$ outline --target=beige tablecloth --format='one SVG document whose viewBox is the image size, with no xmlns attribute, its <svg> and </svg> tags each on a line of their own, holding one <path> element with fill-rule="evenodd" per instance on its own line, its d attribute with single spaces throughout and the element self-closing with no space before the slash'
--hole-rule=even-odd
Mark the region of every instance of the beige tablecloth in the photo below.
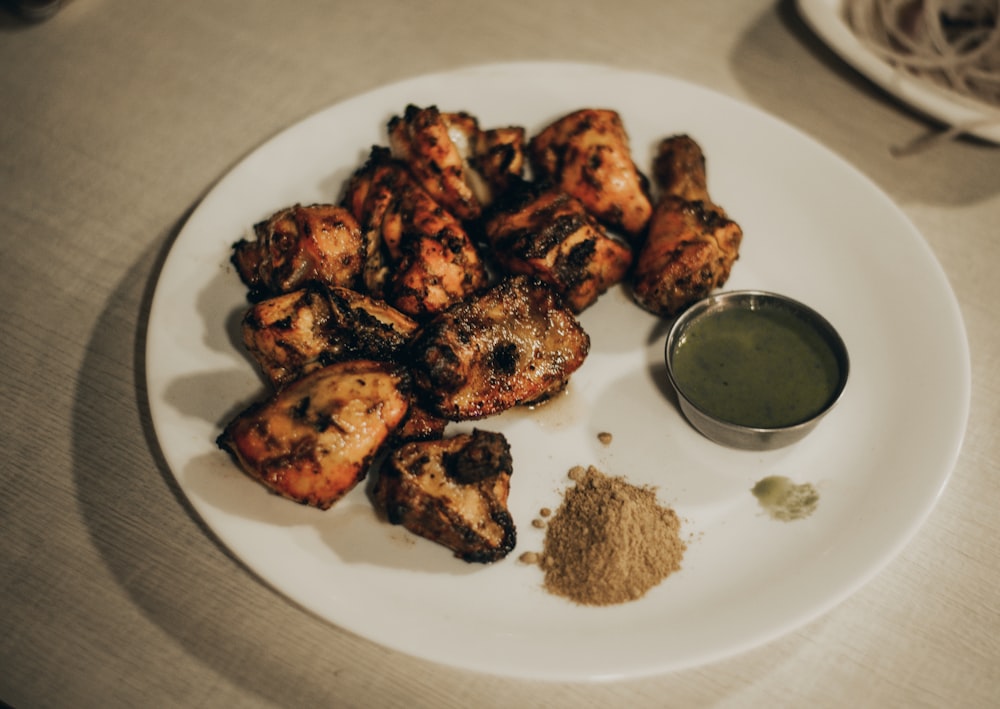
<svg viewBox="0 0 1000 709">
<path fill-rule="evenodd" d="M 1000 565 L 997 560 L 1000 441 L 1000 340 L 995 309 L 1000 297 L 1000 148 L 969 139 L 948 142 L 903 159 L 889 150 L 926 132 L 932 125 L 864 81 L 812 35 L 788 2 L 705 0 L 583 3 L 566 0 L 363 2 L 236 0 L 72 0 L 47 23 L 25 24 L 8 12 L 0 15 L 0 266 L 2 489 L 0 496 L 0 699 L 17 707 L 66 706 L 400 706 L 991 706 L 1000 700 Z M 391 651 L 315 618 L 278 595 L 224 548 L 193 512 L 162 459 L 146 407 L 143 363 L 146 321 L 159 267 L 173 239 L 208 188 L 256 146 L 319 108 L 394 80 L 467 64 L 528 59 L 579 60 L 678 76 L 769 111 L 841 154 L 884 189 L 923 233 L 956 292 L 970 340 L 973 389 L 967 435 L 952 477 L 926 524 L 888 567 L 829 614 L 768 644 L 715 664 L 644 679 L 580 684 L 520 681 L 456 670 Z"/>
</svg>

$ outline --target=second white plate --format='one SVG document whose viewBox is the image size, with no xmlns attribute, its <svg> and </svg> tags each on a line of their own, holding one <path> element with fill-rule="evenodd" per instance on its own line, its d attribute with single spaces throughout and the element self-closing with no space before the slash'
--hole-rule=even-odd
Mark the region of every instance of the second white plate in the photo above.
<svg viewBox="0 0 1000 709">
<path fill-rule="evenodd" d="M 988 107 L 977 103 L 958 94 L 951 93 L 928 82 L 897 70 L 863 45 L 847 23 L 842 11 L 843 0 L 796 0 L 799 12 L 820 38 L 843 59 L 877 85 L 911 106 L 951 127 L 966 127 L 964 132 L 1000 145 L 1000 110 L 989 111 Z"/>
</svg>

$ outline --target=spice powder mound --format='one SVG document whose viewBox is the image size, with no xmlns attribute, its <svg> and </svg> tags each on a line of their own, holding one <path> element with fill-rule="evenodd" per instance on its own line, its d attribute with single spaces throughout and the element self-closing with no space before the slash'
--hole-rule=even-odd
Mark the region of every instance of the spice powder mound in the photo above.
<svg viewBox="0 0 1000 709">
<path fill-rule="evenodd" d="M 679 569 L 686 546 L 679 536 L 680 522 L 674 510 L 658 505 L 654 488 L 633 486 L 623 478 L 606 475 L 592 466 L 585 469 L 578 466 L 569 472 L 576 485 L 568 488 L 561 504 L 548 523 L 543 549 L 537 560 L 544 573 L 544 587 L 548 592 L 565 597 L 581 605 L 602 606 L 623 603 L 641 598 L 670 574 Z"/>
</svg>

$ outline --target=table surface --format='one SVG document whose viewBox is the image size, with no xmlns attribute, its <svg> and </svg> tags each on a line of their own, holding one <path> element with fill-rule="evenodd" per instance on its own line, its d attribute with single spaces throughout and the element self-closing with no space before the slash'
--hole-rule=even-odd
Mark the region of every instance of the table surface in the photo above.
<svg viewBox="0 0 1000 709">
<path fill-rule="evenodd" d="M 988 706 L 1000 699 L 1000 566 L 997 562 L 1000 437 L 1000 332 L 995 324 L 1000 282 L 991 269 L 1000 264 L 1000 148 L 977 140 L 950 140 L 902 158 L 891 151 L 934 128 L 851 70 L 813 36 L 789 2 L 710 0 L 623 0 L 610 6 L 565 0 L 514 0 L 485 4 L 431 0 L 411 3 L 238 0 L 185 1 L 73 0 L 48 22 L 29 24 L 0 11 L 0 232 L 3 246 L 0 423 L 4 448 L 0 596 L 0 699 L 14 706 L 525 706 Z M 256 146 L 319 108 L 401 78 L 483 62 L 549 59 L 584 61 L 678 76 L 769 111 L 834 150 L 875 181 L 919 228 L 943 267 L 960 303 L 969 340 L 973 387 L 967 433 L 954 472 L 929 519 L 896 559 L 859 591 L 821 618 L 764 646 L 708 666 L 643 679 L 589 683 L 519 681 L 457 670 L 393 652 L 321 621 L 275 593 L 227 551 L 191 510 L 164 462 L 150 424 L 142 363 L 149 306 L 159 267 L 173 240 L 210 186 Z"/>
</svg>

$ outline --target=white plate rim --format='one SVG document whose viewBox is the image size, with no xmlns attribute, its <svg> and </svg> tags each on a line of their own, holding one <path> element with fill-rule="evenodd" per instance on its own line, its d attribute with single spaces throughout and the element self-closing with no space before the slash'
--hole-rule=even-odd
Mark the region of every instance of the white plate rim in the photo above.
<svg viewBox="0 0 1000 709">
<path fill-rule="evenodd" d="M 147 382 L 151 415 L 164 457 L 192 505 L 209 527 L 266 582 L 313 613 L 346 629 L 390 647 L 448 665 L 485 672 L 536 679 L 587 680 L 642 676 L 703 664 L 752 648 L 793 630 L 823 614 L 859 588 L 894 558 L 926 519 L 947 482 L 960 449 L 965 429 L 971 388 L 968 346 L 959 308 L 942 270 L 924 240 L 902 212 L 871 181 L 830 151 L 787 124 L 755 108 L 673 77 L 571 62 L 520 62 L 467 67 L 408 79 L 350 98 L 299 122 L 261 145 L 221 179 L 195 209 L 165 258 L 151 306 L 147 334 Z M 312 594 L 283 582 L 282 575 L 293 570 L 288 559 L 263 558 L 239 534 L 260 521 L 240 519 L 234 528 L 231 510 L 220 512 L 191 485 L 183 469 L 197 456 L 207 456 L 217 468 L 220 453 L 204 440 L 192 440 L 188 414 L 178 410 L 177 395 L 171 393 L 171 376 L 203 366 L 198 361 L 182 361 L 188 354 L 173 347 L 171 340 L 179 335 L 179 321 L 171 300 L 184 289 L 187 272 L 206 245 L 193 243 L 214 228 L 219 205 L 233 200 L 240 187 L 291 141 L 297 131 L 312 130 L 328 116 L 358 106 L 428 91 L 451 81 L 485 83 L 538 73 L 553 78 L 604 86 L 631 82 L 641 87 L 676 91 L 723 105 L 818 156 L 830 170 L 871 196 L 873 206 L 897 227 L 941 301 L 938 316 L 953 336 L 952 349 L 934 354 L 951 364 L 953 391 L 947 406 L 949 412 L 947 445 L 934 452 L 939 465 L 921 489 L 914 507 L 906 512 L 873 557 L 833 589 L 779 621 L 741 637 L 726 637 L 688 653 L 652 645 L 641 658 L 595 650 L 564 661 L 548 661 L 515 639 L 510 642 L 523 651 L 520 657 L 498 658 L 495 652 L 425 646 L 404 627 L 372 631 L 363 620 L 326 607 Z M 224 484 L 244 485 L 255 513 L 277 500 L 262 498 L 249 482 L 237 474 Z M 298 512 L 280 510 L 278 522 L 263 524 L 299 542 L 284 515 L 299 522 Z M 632 608 L 603 610 L 628 625 L 637 611 Z M 237 279 L 225 263 L 213 263 L 212 268 L 224 278 Z M 215 246 L 216 255 L 227 254 L 226 246 L 234 240 L 229 234 Z M 578 637 L 552 642 L 566 650 L 564 643 L 586 643 Z M 538 593 L 538 603 L 549 604 L 554 600 Z M 446 638 L 455 633 L 453 627 L 442 633 Z M 700 451 L 700 441 L 686 441 Z M 709 153 L 710 165 L 721 160 Z M 544 643 L 539 652 L 552 652 Z"/>
</svg>

